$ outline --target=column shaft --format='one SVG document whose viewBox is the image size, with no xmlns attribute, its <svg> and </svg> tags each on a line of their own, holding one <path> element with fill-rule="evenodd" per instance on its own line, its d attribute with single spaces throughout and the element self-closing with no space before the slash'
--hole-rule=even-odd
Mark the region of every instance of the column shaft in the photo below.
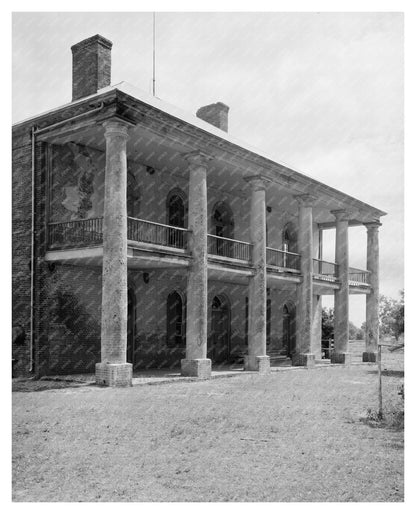
<svg viewBox="0 0 416 514">
<path fill-rule="evenodd" d="M 365 335 L 366 347 L 363 356 L 363 362 L 376 362 L 379 339 L 379 231 L 380 222 L 366 224 L 367 230 L 367 269 L 370 273 L 369 278 L 369 282 L 371 286 L 371 293 L 366 296 L 366 328 Z"/>
<path fill-rule="evenodd" d="M 182 374 L 186 376 L 196 376 L 200 378 L 209 378 L 211 373 L 211 361 L 207 357 L 207 299 L 208 279 L 207 254 L 207 157 L 199 153 L 193 153 L 186 156 L 189 163 L 189 196 L 188 227 L 191 232 L 189 239 L 189 249 L 192 256 L 191 266 L 188 272 L 187 293 L 186 357 L 181 362 Z"/>
<path fill-rule="evenodd" d="M 312 351 L 313 335 L 313 213 L 312 208 L 314 199 L 309 195 L 300 195 L 296 197 L 299 203 L 299 219 L 298 242 L 298 250 L 300 254 L 302 281 L 297 287 L 297 295 L 296 352 L 292 359 L 293 365 L 300 365 L 313 366 L 315 362 L 315 356 Z"/>
<path fill-rule="evenodd" d="M 332 363 L 341 363 L 346 364 L 350 362 L 350 354 L 348 353 L 349 341 L 349 256 L 348 233 L 348 214 L 345 210 L 331 211 L 336 217 L 336 255 L 335 259 L 338 266 L 338 278 L 340 285 L 340 289 L 335 291 L 334 298 L 334 351 L 331 357 Z"/>
<path fill-rule="evenodd" d="M 270 358 L 266 355 L 267 333 L 267 322 L 266 318 L 267 304 L 267 279 L 266 256 L 266 202 L 265 181 L 258 177 L 250 177 L 248 180 L 252 185 L 250 220 L 250 234 L 252 245 L 252 263 L 254 267 L 254 276 L 250 278 L 249 289 L 249 311 L 248 334 L 248 354 L 245 358 L 244 366 L 246 370 L 254 370 L 267 373 L 270 369 Z"/>
<path fill-rule="evenodd" d="M 127 166 L 126 148 L 127 138 L 127 127 L 123 122 L 110 120 L 104 123 L 106 143 L 106 160 L 103 227 L 103 260 L 102 293 L 101 340 L 101 363 L 96 365 L 96 382 L 102 385 L 117 386 L 131 385 L 132 371 L 132 366 L 126 362 L 127 336 L 127 213 L 126 200 Z"/>
</svg>

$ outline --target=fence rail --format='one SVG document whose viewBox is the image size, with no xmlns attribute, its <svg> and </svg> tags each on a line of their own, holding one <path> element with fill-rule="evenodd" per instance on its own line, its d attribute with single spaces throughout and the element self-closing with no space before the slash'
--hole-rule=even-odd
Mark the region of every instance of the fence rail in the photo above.
<svg viewBox="0 0 416 514">
<path fill-rule="evenodd" d="M 300 271 L 300 255 L 296 253 L 290 252 L 285 251 L 272 248 L 266 248 L 266 259 L 267 265 L 290 269 Z"/>
<path fill-rule="evenodd" d="M 369 277 L 370 273 L 368 270 L 364 270 L 353 268 L 349 268 L 349 281 L 353 283 L 362 284 L 369 284 Z"/>
<path fill-rule="evenodd" d="M 236 259 L 246 261 L 251 261 L 252 255 L 252 245 L 249 243 L 231 239 L 208 234 L 207 244 L 208 246 L 208 254 Z"/>
<path fill-rule="evenodd" d="M 62 222 L 57 222 L 49 223 L 48 227 L 49 241 L 49 246 L 52 247 L 75 246 L 86 246 L 100 244 L 102 243 L 102 235 L 103 231 L 102 226 L 102 218 L 91 218 L 89 219 L 77 220 Z"/>
<path fill-rule="evenodd" d="M 322 280 L 331 281 L 331 282 L 336 280 L 338 276 L 338 264 L 331 262 L 318 259 L 313 259 L 313 274 L 317 276 Z"/>
<path fill-rule="evenodd" d="M 188 232 L 185 228 L 176 227 L 129 217 L 128 220 L 128 232 L 127 236 L 129 240 L 160 245 L 182 249 L 186 249 L 187 245 L 187 238 Z"/>
</svg>

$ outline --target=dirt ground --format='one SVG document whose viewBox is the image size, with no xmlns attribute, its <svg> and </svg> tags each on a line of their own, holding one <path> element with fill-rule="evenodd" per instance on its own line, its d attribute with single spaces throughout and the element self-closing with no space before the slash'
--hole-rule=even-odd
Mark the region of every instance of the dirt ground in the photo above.
<svg viewBox="0 0 416 514">
<path fill-rule="evenodd" d="M 328 367 L 312 370 L 298 369 L 262 376 L 250 374 L 199 382 L 178 382 L 153 385 L 141 385 L 126 389 L 110 389 L 70 383 L 38 383 L 38 388 L 13 393 L 13 501 L 20 501 L 319 501 L 360 501 L 399 502 L 404 500 L 403 431 L 394 424 L 396 412 L 404 407 L 398 390 L 403 383 L 403 354 L 386 356 L 383 375 L 383 392 L 387 423 L 378 423 L 373 414 L 377 409 L 377 380 L 376 365 L 363 365 Z M 367 409 L 374 409 L 368 416 Z"/>
</svg>

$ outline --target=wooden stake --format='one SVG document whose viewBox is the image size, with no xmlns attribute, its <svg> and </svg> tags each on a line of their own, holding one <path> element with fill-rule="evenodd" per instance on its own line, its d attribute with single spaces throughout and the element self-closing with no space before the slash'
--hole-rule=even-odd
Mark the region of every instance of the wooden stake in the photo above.
<svg viewBox="0 0 416 514">
<path fill-rule="evenodd" d="M 379 410 L 378 415 L 379 419 L 383 419 L 382 397 L 382 378 L 381 357 L 381 349 L 382 347 L 379 343 L 378 348 L 378 356 L 377 354 L 378 368 L 379 385 L 378 389 L 379 405 Z"/>
</svg>

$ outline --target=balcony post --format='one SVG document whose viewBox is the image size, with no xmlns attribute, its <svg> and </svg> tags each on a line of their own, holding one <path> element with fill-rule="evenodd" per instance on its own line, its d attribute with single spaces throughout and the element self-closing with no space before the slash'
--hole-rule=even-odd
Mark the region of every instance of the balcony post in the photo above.
<svg viewBox="0 0 416 514">
<path fill-rule="evenodd" d="M 248 332 L 248 354 L 244 358 L 244 369 L 258 371 L 262 373 L 270 372 L 270 358 L 266 355 L 267 333 L 267 279 L 266 256 L 266 179 L 258 175 L 245 178 L 251 186 L 250 236 L 252 245 L 252 263 L 254 267 L 254 275 L 250 277 L 249 288 L 249 309 Z"/>
<path fill-rule="evenodd" d="M 297 312 L 296 335 L 296 351 L 292 358 L 292 365 L 312 367 L 315 365 L 315 356 L 313 352 L 313 258 L 314 254 L 313 239 L 313 206 L 316 200 L 311 194 L 303 194 L 294 196 L 298 202 L 299 210 L 298 252 L 301 254 L 300 262 L 301 264 L 302 282 L 297 285 Z"/>
<path fill-rule="evenodd" d="M 186 336 L 186 358 L 181 360 L 181 374 L 185 376 L 193 376 L 204 379 L 211 378 L 211 360 L 207 358 L 207 301 L 208 279 L 207 256 L 207 168 L 210 158 L 200 152 L 191 152 L 184 156 L 188 163 L 189 175 L 188 219 L 189 239 L 189 248 L 192 258 L 187 281 L 187 313 Z"/>
<path fill-rule="evenodd" d="M 366 327 L 365 336 L 366 346 L 363 355 L 363 362 L 376 362 L 379 339 L 379 228 L 382 224 L 378 221 L 369 223 L 365 223 L 367 230 L 367 269 L 370 273 L 368 281 L 371 287 L 371 293 L 366 296 Z"/>
<path fill-rule="evenodd" d="M 349 345 L 349 256 L 348 233 L 348 222 L 351 215 L 345 210 L 339 209 L 330 212 L 336 217 L 336 256 L 335 260 L 338 265 L 338 280 L 340 284 L 340 289 L 335 291 L 334 298 L 334 351 L 331 357 L 331 362 L 341 364 L 350 364 L 351 360 L 351 355 L 348 351 Z"/>
<path fill-rule="evenodd" d="M 96 364 L 96 384 L 110 386 L 130 386 L 132 382 L 132 365 L 126 362 L 127 338 L 127 211 L 126 198 L 127 168 L 126 145 L 128 137 L 128 125 L 123 121 L 115 119 L 104 122 L 106 145 L 106 157 L 103 229 L 103 254 L 101 328 L 101 362 Z"/>
</svg>

